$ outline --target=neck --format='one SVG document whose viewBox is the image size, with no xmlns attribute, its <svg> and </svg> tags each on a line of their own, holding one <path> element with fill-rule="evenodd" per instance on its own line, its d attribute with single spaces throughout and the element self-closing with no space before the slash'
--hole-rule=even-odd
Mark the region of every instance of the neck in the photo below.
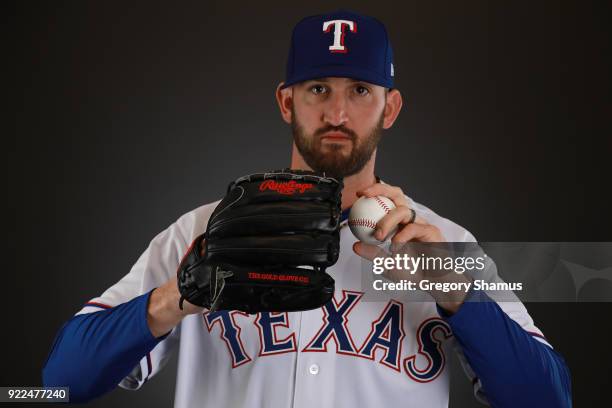
<svg viewBox="0 0 612 408">
<path fill-rule="evenodd" d="M 372 156 L 361 171 L 353 175 L 344 178 L 344 187 L 342 191 L 342 210 L 346 209 L 352 206 L 357 199 L 356 193 L 376 183 L 376 178 L 374 174 L 376 150 L 372 153 Z M 308 166 L 294 144 L 292 152 L 291 165 L 291 169 L 310 170 L 314 170 Z"/>
</svg>

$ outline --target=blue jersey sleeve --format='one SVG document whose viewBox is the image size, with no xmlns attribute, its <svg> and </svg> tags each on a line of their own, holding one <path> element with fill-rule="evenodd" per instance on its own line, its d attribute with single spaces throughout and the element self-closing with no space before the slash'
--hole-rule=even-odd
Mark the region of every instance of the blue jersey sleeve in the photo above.
<svg viewBox="0 0 612 408">
<path fill-rule="evenodd" d="M 537 340 L 504 312 L 497 303 L 482 292 L 471 291 L 466 300 L 456 313 L 450 316 L 438 306 L 439 313 L 450 326 L 457 341 L 462 348 L 464 355 L 481 382 L 483 390 L 492 407 L 571 407 L 571 382 L 569 370 L 563 358 L 549 346 Z"/>
<path fill-rule="evenodd" d="M 127 302 L 106 310 L 75 316 L 65 324 L 57 335 L 42 372 L 44 386 L 70 386 L 70 402 L 85 402 L 101 395 L 115 388 L 122 379 L 166 336 L 155 338 L 151 333 L 147 323 L 147 308 L 151 291 Z"/>
</svg>

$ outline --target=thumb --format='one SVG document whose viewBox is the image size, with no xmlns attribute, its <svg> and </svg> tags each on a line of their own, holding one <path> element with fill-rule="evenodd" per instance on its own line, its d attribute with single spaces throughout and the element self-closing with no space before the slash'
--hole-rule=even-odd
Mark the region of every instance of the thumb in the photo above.
<svg viewBox="0 0 612 408">
<path fill-rule="evenodd" d="M 389 255 L 383 249 L 377 246 L 369 244 L 359 241 L 358 241 L 353 244 L 353 249 L 356 254 L 362 257 L 371 261 L 377 257 L 383 257 Z"/>
</svg>

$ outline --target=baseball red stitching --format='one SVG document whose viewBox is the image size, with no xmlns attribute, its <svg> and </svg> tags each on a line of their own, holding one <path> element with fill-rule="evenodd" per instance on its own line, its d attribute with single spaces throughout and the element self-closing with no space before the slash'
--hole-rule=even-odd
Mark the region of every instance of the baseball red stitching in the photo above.
<svg viewBox="0 0 612 408">
<path fill-rule="evenodd" d="M 391 210 L 386 204 L 385 202 L 381 200 L 378 196 L 375 196 L 374 198 L 380 206 L 384 209 L 386 213 L 389 213 Z"/>
<path fill-rule="evenodd" d="M 350 220 L 348 225 L 357 226 L 362 226 L 367 227 L 372 229 L 376 229 L 376 223 L 371 220 L 367 219 L 360 218 L 358 219 Z"/>
</svg>

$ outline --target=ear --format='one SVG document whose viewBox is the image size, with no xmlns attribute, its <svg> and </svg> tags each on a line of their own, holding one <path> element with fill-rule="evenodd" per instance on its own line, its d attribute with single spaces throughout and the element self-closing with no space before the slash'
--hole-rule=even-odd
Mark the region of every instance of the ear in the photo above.
<svg viewBox="0 0 612 408">
<path fill-rule="evenodd" d="M 280 111 L 281 115 L 283 119 L 286 123 L 290 124 L 292 120 L 293 92 L 292 87 L 281 89 L 284 83 L 285 82 L 281 82 L 277 87 L 275 92 L 276 98 Z"/>
<path fill-rule="evenodd" d="M 401 94 L 398 89 L 393 89 L 388 91 L 384 110 L 383 127 L 385 129 L 389 129 L 393 124 L 398 116 L 401 109 L 403 103 Z"/>
</svg>

